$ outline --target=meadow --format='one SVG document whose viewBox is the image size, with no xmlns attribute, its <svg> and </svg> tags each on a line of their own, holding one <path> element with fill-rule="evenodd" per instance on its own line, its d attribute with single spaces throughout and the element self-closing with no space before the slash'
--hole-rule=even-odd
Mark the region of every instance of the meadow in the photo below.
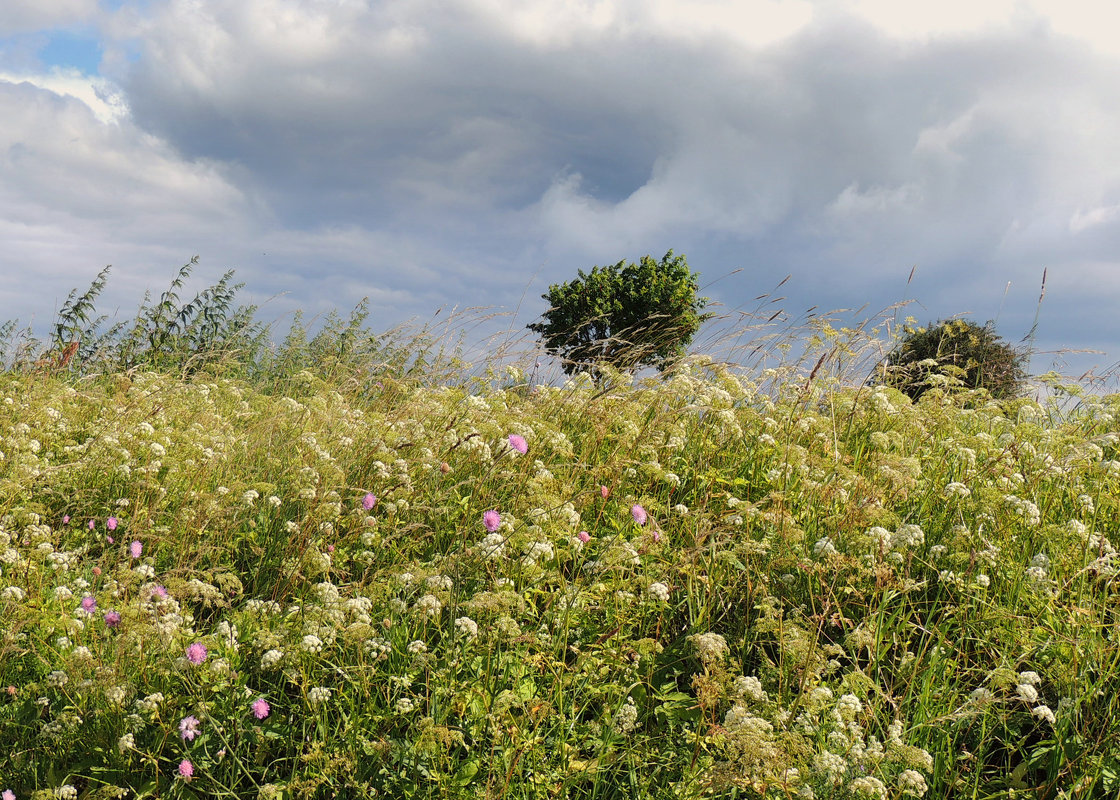
<svg viewBox="0 0 1120 800">
<path fill-rule="evenodd" d="M 933 389 L 915 403 L 895 390 L 794 363 L 783 369 L 737 369 L 694 355 L 662 376 L 540 381 L 529 362 L 481 369 L 415 353 L 399 360 L 314 357 L 255 377 L 208 363 L 88 370 L 11 368 L 0 376 L 0 782 L 4 800 L 137 797 L 354 798 L 1097 798 L 1120 794 L 1120 559 L 1113 544 L 1120 505 L 1120 396 L 1100 396 L 1054 379 L 1044 399 L 990 400 L 982 390 Z"/>
</svg>

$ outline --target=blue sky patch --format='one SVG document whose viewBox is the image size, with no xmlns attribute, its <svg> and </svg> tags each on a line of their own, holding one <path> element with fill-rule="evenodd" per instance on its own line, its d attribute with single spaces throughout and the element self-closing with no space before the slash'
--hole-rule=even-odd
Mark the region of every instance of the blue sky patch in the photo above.
<svg viewBox="0 0 1120 800">
<path fill-rule="evenodd" d="M 39 50 L 39 57 L 48 68 L 53 66 L 77 68 L 86 74 L 97 74 L 102 54 L 102 49 L 97 39 L 89 35 L 66 31 L 55 31 L 48 34 L 49 42 Z"/>
</svg>

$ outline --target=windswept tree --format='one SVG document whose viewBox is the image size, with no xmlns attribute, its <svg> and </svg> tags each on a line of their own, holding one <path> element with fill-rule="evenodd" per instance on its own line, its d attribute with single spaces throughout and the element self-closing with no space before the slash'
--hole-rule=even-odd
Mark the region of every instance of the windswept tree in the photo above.
<svg viewBox="0 0 1120 800">
<path fill-rule="evenodd" d="M 580 269 L 576 279 L 566 283 L 552 285 L 543 297 L 550 304 L 541 321 L 527 326 L 539 335 L 547 351 L 560 357 L 563 368 L 568 375 L 586 369 L 596 376 L 601 365 L 626 370 L 649 366 L 662 370 L 682 355 L 700 326 L 710 315 L 701 314 L 708 298 L 697 297 L 698 275 L 691 272 L 684 255 L 675 255 L 671 250 L 659 261 L 644 255 L 637 264 L 621 261 L 612 266 L 595 266 L 587 273 Z"/>
<path fill-rule="evenodd" d="M 882 371 L 883 383 L 898 389 L 915 400 L 942 379 L 936 376 L 959 380 L 965 388 L 984 388 L 996 399 L 1015 396 L 1020 390 L 1026 375 L 1024 367 L 1025 356 L 997 335 L 991 323 L 983 325 L 960 319 L 951 319 L 921 327 L 905 327 L 905 334 L 888 357 Z"/>
</svg>

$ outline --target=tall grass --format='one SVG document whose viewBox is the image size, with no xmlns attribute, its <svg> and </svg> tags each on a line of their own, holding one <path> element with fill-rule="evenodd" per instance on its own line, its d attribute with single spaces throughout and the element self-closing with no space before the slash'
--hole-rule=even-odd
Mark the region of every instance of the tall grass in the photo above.
<svg viewBox="0 0 1120 800">
<path fill-rule="evenodd" d="M 153 358 L 124 368 L 112 356 L 7 371 L 0 379 L 0 698 L 0 788 L 20 799 L 118 796 L 615 798 L 1106 797 L 1120 792 L 1116 528 L 1120 397 L 1079 396 L 1057 384 L 1051 400 L 991 401 L 984 393 L 932 389 L 918 402 L 865 382 L 882 348 L 876 324 L 841 329 L 830 316 L 770 320 L 770 344 L 738 342 L 742 368 L 695 356 L 660 378 L 544 381 L 513 343 L 493 348 L 507 363 L 472 366 L 459 343 L 464 319 L 416 337 L 368 335 L 361 307 L 312 336 L 295 325 L 288 341 L 245 358 Z"/>
</svg>

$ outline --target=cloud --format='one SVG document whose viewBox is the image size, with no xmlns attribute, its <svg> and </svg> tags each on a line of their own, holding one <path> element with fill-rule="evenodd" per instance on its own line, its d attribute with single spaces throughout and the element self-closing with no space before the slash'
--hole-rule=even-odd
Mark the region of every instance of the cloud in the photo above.
<svg viewBox="0 0 1120 800">
<path fill-rule="evenodd" d="M 2 14 L 0 14 L 0 36 L 10 36 L 14 34 L 37 31 L 58 26 L 66 26 L 93 19 L 98 10 L 98 0 L 52 0 L 48 3 L 41 0 L 5 0 Z"/>
<path fill-rule="evenodd" d="M 935 13 L 899 15 L 898 4 L 711 0 L 692 4 L 663 0 L 405 0 L 374 4 L 349 0 L 171 0 L 102 13 L 103 76 L 9 70 L 0 86 L 0 112 L 14 120 L 0 135 L 0 207 L 21 255 L 35 263 L 79 263 L 58 248 L 93 243 L 94 262 L 124 260 L 128 274 L 142 276 L 159 257 L 165 270 L 199 250 L 218 273 L 229 264 L 262 296 L 289 289 L 279 308 L 299 302 L 319 310 L 370 294 L 386 322 L 452 303 L 516 306 L 530 281 L 565 281 L 579 268 L 676 249 L 709 279 L 745 266 L 743 275 L 717 284 L 716 298 L 740 306 L 790 272 L 793 303 L 882 307 L 897 299 L 914 264 L 930 317 L 997 308 L 1005 285 L 1032 286 L 1042 265 L 1053 269 L 1059 314 L 1089 296 L 1072 277 L 1089 264 L 1114 264 L 1120 211 L 1120 100 L 1113 56 L 1084 44 L 1094 21 L 1027 2 L 951 3 Z M 1120 293 L 1120 273 L 1096 268 L 1095 297 Z"/>
</svg>

